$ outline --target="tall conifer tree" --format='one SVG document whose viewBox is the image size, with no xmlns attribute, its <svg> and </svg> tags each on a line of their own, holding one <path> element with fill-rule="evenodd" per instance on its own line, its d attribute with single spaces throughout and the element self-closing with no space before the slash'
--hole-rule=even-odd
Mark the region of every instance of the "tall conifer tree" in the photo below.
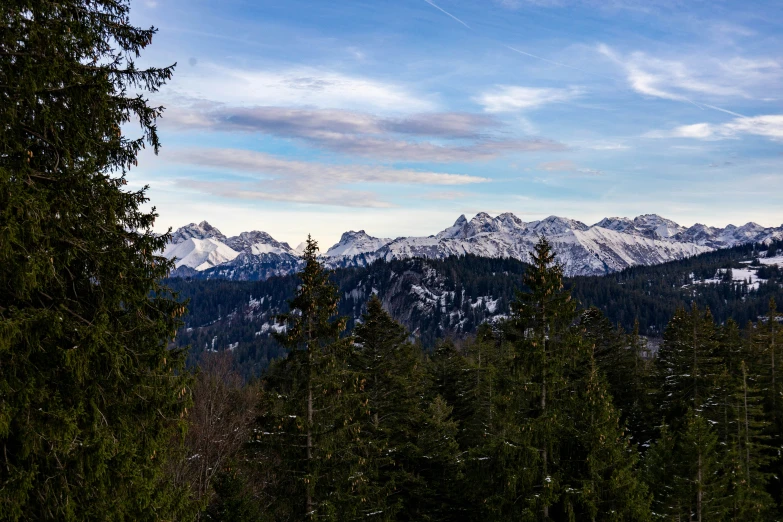
<svg viewBox="0 0 783 522">
<path fill-rule="evenodd" d="M 174 518 L 188 495 L 169 488 L 162 473 L 170 443 L 187 405 L 186 378 L 180 371 L 184 353 L 167 349 L 185 309 L 157 283 L 173 266 L 157 254 L 169 239 L 151 231 L 156 214 L 142 209 L 147 200 L 144 191 L 126 191 L 124 174 L 135 164 L 138 152 L 148 144 L 156 154 L 160 146 L 155 123 L 163 108 L 150 105 L 143 93 L 156 91 L 172 75 L 173 67 L 138 69 L 133 60 L 151 43 L 156 29 L 141 29 L 130 24 L 128 0 L 65 0 L 54 2 L 24 0 L 3 3 L 0 15 L 0 269 L 0 520 L 146 520 Z M 131 123 L 140 124 L 140 136 L 131 139 L 123 135 L 122 126 Z"/>
<path fill-rule="evenodd" d="M 284 330 L 276 335 L 279 342 L 289 350 L 287 358 L 272 367 L 266 381 L 268 402 L 256 436 L 257 457 L 261 466 L 275 466 L 275 462 L 282 462 L 268 495 L 275 520 L 348 520 L 362 517 L 368 502 L 369 479 L 365 469 L 367 463 L 362 445 L 365 441 L 361 433 L 361 416 L 367 414 L 360 376 L 350 368 L 350 361 L 355 358 L 352 338 L 340 337 L 345 328 L 346 318 L 336 316 L 339 297 L 335 286 L 329 279 L 329 274 L 317 259 L 318 245 L 309 236 L 302 258 L 305 265 L 299 275 L 301 283 L 294 298 L 289 302 L 290 311 L 277 318 Z"/>
<path fill-rule="evenodd" d="M 377 520 L 395 520 L 398 513 L 407 513 L 426 486 L 416 472 L 420 464 L 417 446 L 417 435 L 426 421 L 424 414 L 426 393 L 423 360 L 419 348 L 408 341 L 409 333 L 385 311 L 377 295 L 373 295 L 367 303 L 367 309 L 354 331 L 357 348 L 351 363 L 363 380 L 363 391 L 367 401 L 367 412 L 362 418 L 363 434 L 372 441 L 365 446 L 375 492 L 372 509 Z"/>
</svg>

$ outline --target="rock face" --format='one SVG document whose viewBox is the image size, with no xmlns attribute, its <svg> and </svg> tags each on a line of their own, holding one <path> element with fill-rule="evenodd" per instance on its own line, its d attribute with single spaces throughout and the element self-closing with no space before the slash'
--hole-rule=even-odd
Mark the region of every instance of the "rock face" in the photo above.
<svg viewBox="0 0 783 522">
<path fill-rule="evenodd" d="M 392 260 L 419 257 L 434 259 L 469 254 L 493 258 L 507 257 L 529 262 L 529 253 L 540 236 L 545 236 L 552 244 L 566 275 L 602 275 L 636 265 L 652 265 L 751 242 L 768 242 L 774 239 L 783 239 L 783 226 L 771 229 L 751 222 L 739 227 L 714 228 L 699 224 L 686 228 L 655 214 L 642 215 L 632 219 L 619 217 L 605 218 L 591 226 L 576 220 L 554 216 L 539 221 L 525 222 L 509 212 L 494 218 L 483 212 L 468 220 L 463 214 L 451 226 L 432 236 L 422 237 L 378 238 L 368 235 L 364 230 L 344 232 L 339 242 L 327 250 L 321 258 L 330 267 L 364 266 L 378 259 Z M 261 231 L 247 232 L 228 238 L 207 222 L 180 227 L 172 236 L 172 240 L 163 253 L 165 257 L 176 260 L 175 276 L 252 280 L 287 274 L 298 269 L 300 263 L 301 245 L 295 249 Z"/>
</svg>

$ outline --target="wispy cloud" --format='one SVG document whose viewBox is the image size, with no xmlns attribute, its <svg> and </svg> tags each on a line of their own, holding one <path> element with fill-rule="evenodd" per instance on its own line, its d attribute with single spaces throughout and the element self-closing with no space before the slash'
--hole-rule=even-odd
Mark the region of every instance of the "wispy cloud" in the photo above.
<svg viewBox="0 0 783 522">
<path fill-rule="evenodd" d="M 351 164 L 339 165 L 290 160 L 265 153 L 245 150 L 244 149 L 179 149 L 168 152 L 165 157 L 168 161 L 231 172 L 245 173 L 250 175 L 241 181 L 215 181 L 189 178 L 177 180 L 177 186 L 228 198 L 253 199 L 354 207 L 371 207 L 378 208 L 394 206 L 391 202 L 380 199 L 375 192 L 355 188 L 362 184 L 386 184 L 440 186 L 460 186 L 488 182 L 488 178 L 458 174 Z"/>
<path fill-rule="evenodd" d="M 235 200 L 257 200 L 354 208 L 391 208 L 395 205 L 387 201 L 380 200 L 374 192 L 341 189 L 330 186 L 317 191 L 311 190 L 299 183 L 293 182 L 288 185 L 289 190 L 279 190 L 275 187 L 269 187 L 267 183 L 251 182 L 240 183 L 236 182 L 219 182 L 182 178 L 176 180 L 176 185 L 179 189 L 192 190 L 213 196 Z"/>
<path fill-rule="evenodd" d="M 783 78 L 783 70 L 780 63 L 769 58 L 752 59 L 737 57 L 726 59 L 695 57 L 688 57 L 676 60 L 655 58 L 641 52 L 636 52 L 623 56 L 605 44 L 599 44 L 598 52 L 623 68 L 628 83 L 634 91 L 647 96 L 690 103 L 735 115 L 742 116 L 735 112 L 703 102 L 702 100 L 737 98 L 752 98 L 762 92 L 766 92 Z"/>
<path fill-rule="evenodd" d="M 566 89 L 554 88 L 539 88 L 508 85 L 501 85 L 483 93 L 474 100 L 483 106 L 485 111 L 492 113 L 511 112 L 536 108 L 548 104 L 568 102 L 580 96 L 583 91 L 577 87 L 571 87 Z"/>
<path fill-rule="evenodd" d="M 430 0 L 423 0 L 428 4 L 437 9 L 451 18 L 464 26 L 469 29 L 471 29 L 469 25 L 460 19 L 444 9 L 434 3 Z"/>
<path fill-rule="evenodd" d="M 708 140 L 715 140 L 737 138 L 743 135 L 755 135 L 769 138 L 776 141 L 783 140 L 783 115 L 760 115 L 762 116 L 736 118 L 729 122 L 719 124 L 705 123 L 700 123 L 680 126 L 670 130 L 659 130 L 646 133 L 644 137 L 657 138 L 688 138 Z"/>
<path fill-rule="evenodd" d="M 568 172 L 580 175 L 589 176 L 599 176 L 604 175 L 602 171 L 595 169 L 587 168 L 578 166 L 577 164 L 570 160 L 556 160 L 558 161 L 545 162 L 540 164 L 535 167 L 539 170 L 550 172 Z"/>
<path fill-rule="evenodd" d="M 262 70 L 231 68 L 208 63 L 200 63 L 197 71 L 187 76 L 176 78 L 163 93 L 173 98 L 179 97 L 188 100 L 213 100 L 232 105 L 265 105 L 362 110 L 395 113 L 430 111 L 436 108 L 436 102 L 401 85 L 376 79 L 310 67 L 300 67 L 275 70 Z"/>
<path fill-rule="evenodd" d="M 291 160 L 265 153 L 239 149 L 179 149 L 168 153 L 166 158 L 177 162 L 252 173 L 269 180 L 282 179 L 296 179 L 316 183 L 387 183 L 449 185 L 460 185 L 487 182 L 487 178 L 457 174 L 391 168 L 376 166 L 349 164 L 338 165 Z"/>
<path fill-rule="evenodd" d="M 513 139 L 496 137 L 496 131 L 504 127 L 503 123 L 488 114 L 450 113 L 416 114 L 404 117 L 382 117 L 351 111 L 331 109 L 318 110 L 277 107 L 231 107 L 216 105 L 204 107 L 176 108 L 168 113 L 163 124 L 176 129 L 201 129 L 227 131 L 255 132 L 303 140 L 312 145 L 345 154 L 382 159 L 443 162 L 484 160 L 508 153 L 547 150 L 564 150 L 563 144 L 538 138 Z M 446 143 L 426 141 L 432 137 Z"/>
</svg>

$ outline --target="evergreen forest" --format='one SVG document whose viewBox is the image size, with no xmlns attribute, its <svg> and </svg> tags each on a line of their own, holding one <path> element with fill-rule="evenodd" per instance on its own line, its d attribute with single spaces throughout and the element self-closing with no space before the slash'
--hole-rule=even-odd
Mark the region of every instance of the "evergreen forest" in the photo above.
<svg viewBox="0 0 783 522">
<path fill-rule="evenodd" d="M 780 269 L 760 265 L 761 245 L 739 247 L 656 267 L 635 268 L 605 277 L 566 280 L 548 241 L 541 236 L 528 266 L 506 259 L 455 258 L 438 261 L 415 259 L 331 272 L 319 262 L 317 242 L 308 237 L 298 275 L 251 283 L 168 279 L 175 263 L 159 255 L 171 236 L 152 231 L 157 214 L 144 189 L 130 190 L 126 177 L 143 149 L 159 152 L 157 121 L 165 111 L 148 100 L 174 75 L 175 65 L 142 67 L 137 61 L 158 31 L 131 24 L 129 0 L 21 0 L 0 2 L 0 458 L 0 521 L 509 521 L 783 521 L 783 314 L 777 311 L 781 285 Z M 759 281 L 735 281 L 731 272 L 747 266 L 752 265 Z M 773 242 L 765 255 L 782 247 Z"/>
</svg>

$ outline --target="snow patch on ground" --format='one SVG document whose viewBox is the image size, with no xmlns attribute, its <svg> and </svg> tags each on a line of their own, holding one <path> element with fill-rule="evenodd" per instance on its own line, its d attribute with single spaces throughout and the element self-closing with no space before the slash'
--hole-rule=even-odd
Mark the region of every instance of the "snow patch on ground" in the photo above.
<svg viewBox="0 0 783 522">
<path fill-rule="evenodd" d="M 758 278 L 755 268 L 743 268 L 741 269 L 736 268 L 731 269 L 732 281 L 736 283 L 748 283 L 748 289 L 753 290 L 757 290 L 760 284 L 766 282 L 767 280 Z M 718 284 L 724 282 L 724 277 L 726 273 L 726 269 L 719 269 L 713 278 L 694 282 L 701 284 Z"/>
</svg>

